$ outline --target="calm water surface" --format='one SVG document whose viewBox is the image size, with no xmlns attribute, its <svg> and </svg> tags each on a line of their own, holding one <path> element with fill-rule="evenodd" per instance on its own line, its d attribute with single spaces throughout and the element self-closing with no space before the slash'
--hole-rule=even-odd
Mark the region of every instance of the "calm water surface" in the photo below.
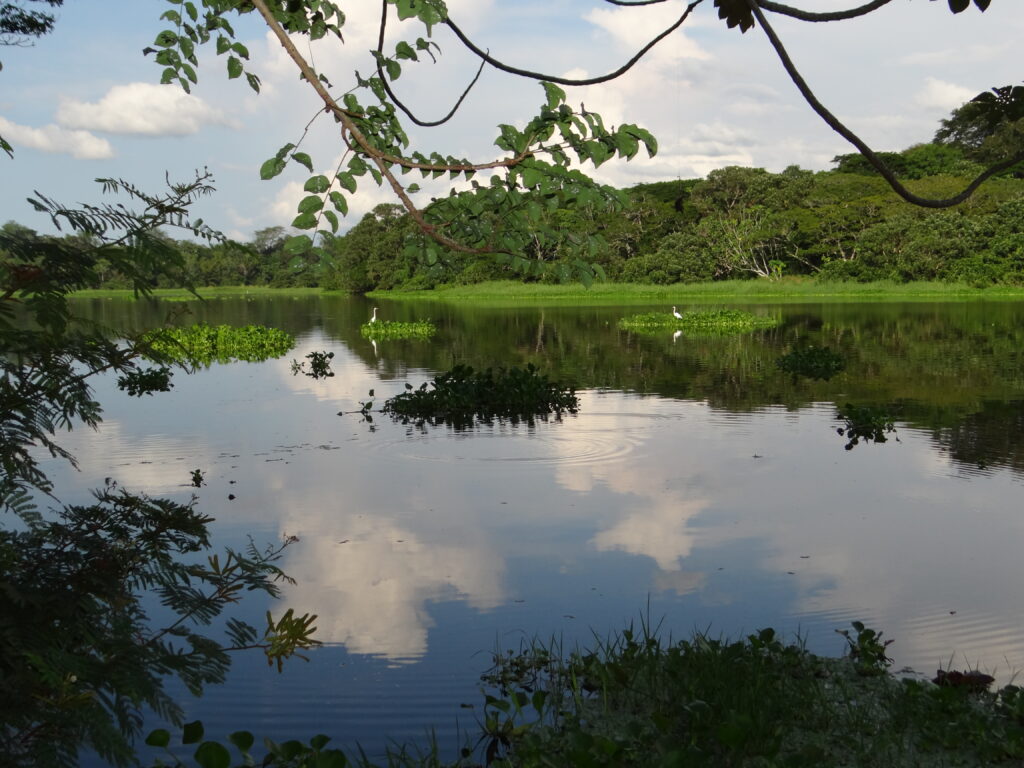
<svg viewBox="0 0 1024 768">
<path fill-rule="evenodd" d="M 76 431 L 65 441 L 82 462 L 78 473 L 57 462 L 47 466 L 67 502 L 83 499 L 108 476 L 137 491 L 188 498 L 190 470 L 201 467 L 208 482 L 197 494 L 222 546 L 296 535 L 282 566 L 298 582 L 272 610 L 316 611 L 322 648 L 278 674 L 253 655 L 237 658 L 228 684 L 187 702 L 188 717 L 202 719 L 213 736 L 243 728 L 279 739 L 328 733 L 344 746 L 360 741 L 372 755 L 391 741 L 423 740 L 430 729 L 452 751 L 460 728 L 472 730 L 482 697 L 478 680 L 495 648 L 515 649 L 534 638 L 585 643 L 647 615 L 676 637 L 699 629 L 734 637 L 770 625 L 792 638 L 798 631 L 814 651 L 838 655 L 844 646 L 835 631 L 858 619 L 885 631 L 896 663 L 931 675 L 939 665 L 978 666 L 1005 680 L 1024 667 L 1024 304 L 757 305 L 752 311 L 780 316 L 780 328 L 741 337 L 706 339 L 634 336 L 615 329 L 618 317 L 665 307 L 488 309 L 429 304 L 379 304 L 385 319 L 432 318 L 441 330 L 432 342 L 368 342 L 358 335 L 371 306 L 358 298 L 216 300 L 192 307 L 195 321 L 272 324 L 297 334 L 299 347 L 281 361 L 220 366 L 176 379 L 173 392 L 138 400 L 118 392 L 111 379 L 96 383 L 107 416 L 99 432 Z M 558 421 L 417 430 L 379 416 L 369 425 L 352 412 L 373 388 L 378 402 L 461 362 L 480 367 L 529 363 L 582 390 L 580 414 Z M 827 383 L 795 380 L 775 369 L 775 359 L 797 342 L 829 345 L 847 358 L 847 370 Z M 888 442 L 845 449 L 836 407 L 848 402 L 887 408 L 897 422 Z M 162 321 L 169 305 L 90 300 L 80 310 L 120 328 L 142 328 Z M 290 361 L 315 350 L 334 352 L 334 378 L 317 381 L 290 373 Z M 257 599 L 240 610 L 257 625 L 268 604 Z"/>
</svg>

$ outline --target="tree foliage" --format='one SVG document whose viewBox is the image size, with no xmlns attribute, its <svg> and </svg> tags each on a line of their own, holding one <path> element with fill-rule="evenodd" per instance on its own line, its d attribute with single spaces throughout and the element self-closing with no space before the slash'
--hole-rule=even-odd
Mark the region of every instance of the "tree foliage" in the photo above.
<svg viewBox="0 0 1024 768">
<path fill-rule="evenodd" d="M 986 178 L 1008 167 L 1006 158 L 979 172 L 959 193 L 939 198 L 922 196 L 909 189 L 870 148 L 828 111 L 806 85 L 765 14 L 772 14 L 812 21 L 841 21 L 878 10 L 890 0 L 877 0 L 849 11 L 810 13 L 765 0 L 693 0 L 678 18 L 621 67 L 596 78 L 574 79 L 513 67 L 484 51 L 461 30 L 442 0 L 383 0 L 378 42 L 368 61 L 369 76 L 358 75 L 344 93 L 333 85 L 338 73 L 320 71 L 294 41 L 300 36 L 344 44 L 345 17 L 338 4 L 324 0 L 200 0 L 173 0 L 161 18 L 168 23 L 148 50 L 162 69 L 161 80 L 188 89 L 198 81 L 199 47 L 211 44 L 224 59 L 229 79 L 243 79 L 258 92 L 260 79 L 250 68 L 249 51 L 235 38 L 231 17 L 257 13 L 322 103 L 321 119 L 333 119 L 339 126 L 345 154 L 333 174 L 316 173 L 317 161 L 301 148 L 303 136 L 287 142 L 259 168 L 262 179 L 273 179 L 292 163 L 306 168 L 309 174 L 292 226 L 303 232 L 287 239 L 285 251 L 320 264 L 330 256 L 329 244 L 349 206 L 348 199 L 369 181 L 391 189 L 419 236 L 405 239 L 410 253 L 432 267 L 449 255 L 492 256 L 518 273 L 538 277 L 552 271 L 587 281 L 602 273 L 594 258 L 606 243 L 604 233 L 567 232 L 556 224 L 555 211 L 621 210 L 627 202 L 616 190 L 596 183 L 583 173 L 614 158 L 629 160 L 643 149 L 651 156 L 657 151 L 657 140 L 642 127 L 628 123 L 610 127 L 597 113 L 568 105 L 562 86 L 602 83 L 619 76 L 692 17 L 701 5 L 715 8 L 722 21 L 745 32 L 757 26 L 765 32 L 798 90 L 822 119 L 851 142 L 902 197 L 921 206 L 946 207 L 966 200 Z M 518 126 L 498 125 L 494 143 L 501 155 L 481 160 L 450 156 L 411 145 L 407 124 L 430 126 L 445 122 L 458 110 L 475 77 L 446 117 L 433 122 L 416 116 L 391 87 L 409 68 L 435 58 L 440 49 L 432 37 L 434 28 L 443 25 L 486 66 L 538 81 L 544 92 L 535 116 Z M 452 191 L 421 208 L 410 198 L 419 186 L 403 178 L 410 173 L 432 178 L 449 176 Z M 395 17 L 408 32 L 391 50 L 384 47 L 386 27 Z M 970 5 L 969 0 L 949 0 L 949 9 L 958 14 Z M 975 6 L 984 12 L 990 0 L 976 0 Z M 647 5 L 651 2 L 613 2 L 619 5 Z"/>
<path fill-rule="evenodd" d="M 275 564 L 287 542 L 261 551 L 257 547 L 196 559 L 209 545 L 208 522 L 191 500 L 154 499 L 122 489 L 109 479 L 92 504 L 62 505 L 44 512 L 39 509 L 40 492 L 56 500 L 56 490 L 40 465 L 40 449 L 73 462 L 75 458 L 57 442 L 57 432 L 79 425 L 98 426 L 102 413 L 89 382 L 102 373 L 119 374 L 123 389 L 136 396 L 169 388 L 169 366 L 142 367 L 144 355 L 168 363 L 162 334 L 123 338 L 115 331 L 73 316 L 68 293 L 100 284 L 103 269 L 115 270 L 139 295 L 147 295 L 161 276 L 188 286 L 184 254 L 158 228 L 175 225 L 207 239 L 223 238 L 186 214 L 189 204 L 212 191 L 208 174 L 199 174 L 191 183 L 171 184 L 163 195 L 150 195 L 121 180 L 101 180 L 106 191 L 126 194 L 142 207 L 134 211 L 119 203 L 69 209 L 38 193 L 30 202 L 59 228 L 71 228 L 73 236 L 41 238 L 21 226 L 0 228 L 0 510 L 4 517 L 0 531 L 0 748 L 5 766 L 74 765 L 80 748 L 88 747 L 118 766 L 132 762 L 143 706 L 179 724 L 183 711 L 164 691 L 164 678 L 175 675 L 195 695 L 207 684 L 223 681 L 232 650 L 261 649 L 274 664 L 312 645 L 312 616 L 270 618 L 264 630 L 229 618 L 223 640 L 204 633 L 204 628 L 247 590 L 276 594 L 285 576 Z M 147 600 L 158 600 L 174 617 L 163 627 L 152 625 L 144 607 Z"/>
</svg>

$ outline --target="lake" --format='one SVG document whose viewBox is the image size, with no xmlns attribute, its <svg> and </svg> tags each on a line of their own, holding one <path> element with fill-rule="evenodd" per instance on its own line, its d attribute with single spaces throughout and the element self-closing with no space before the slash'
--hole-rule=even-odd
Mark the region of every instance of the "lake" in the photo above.
<svg viewBox="0 0 1024 768">
<path fill-rule="evenodd" d="M 112 378 L 95 382 L 106 418 L 99 431 L 77 430 L 62 440 L 80 459 L 80 472 L 53 460 L 46 465 L 64 502 L 81 501 L 109 475 L 133 490 L 185 499 L 195 490 L 221 545 L 261 544 L 296 535 L 282 566 L 298 583 L 279 601 L 253 600 L 236 612 L 258 625 L 265 610 L 315 611 L 323 647 L 277 672 L 256 655 L 237 657 L 228 683 L 195 700 L 181 694 L 189 719 L 201 719 L 212 737 L 243 728 L 278 740 L 327 733 L 345 747 L 359 741 L 372 756 L 390 742 L 424 742 L 431 731 L 451 758 L 461 730 L 472 732 L 483 702 L 479 679 L 496 649 L 516 649 L 534 639 L 586 644 L 635 622 L 650 621 L 677 638 L 698 630 L 734 638 L 769 626 L 823 654 L 840 655 L 845 643 L 835 632 L 857 619 L 885 632 L 895 664 L 931 676 L 939 666 L 979 667 L 1006 683 L 1024 664 L 1024 303 L 756 304 L 750 311 L 779 317 L 779 327 L 736 337 L 637 336 L 617 329 L 619 317 L 668 307 L 496 307 L 304 297 L 212 300 L 201 304 L 84 300 L 75 304 L 83 314 L 120 328 L 149 328 L 186 305 L 194 322 L 273 325 L 297 335 L 297 349 L 279 361 L 222 365 L 175 379 L 172 392 L 135 400 L 118 391 Z M 485 423 L 466 430 L 402 425 L 381 414 L 368 423 L 355 413 L 373 388 L 375 404 L 460 363 L 481 368 L 529 364 L 580 391 L 580 413 L 531 424 Z M 777 369 L 778 357 L 800 343 L 831 347 L 845 359 L 846 370 L 826 382 L 794 377 Z M 386 320 L 432 319 L 440 331 L 431 341 L 368 342 L 358 332 L 375 305 Z M 849 404 L 875 408 L 894 422 L 885 442 L 861 441 L 850 450 L 839 410 Z M 333 351 L 333 379 L 293 376 L 290 363 L 313 351 Z M 190 488 L 190 471 L 205 473 L 205 487 Z"/>
</svg>

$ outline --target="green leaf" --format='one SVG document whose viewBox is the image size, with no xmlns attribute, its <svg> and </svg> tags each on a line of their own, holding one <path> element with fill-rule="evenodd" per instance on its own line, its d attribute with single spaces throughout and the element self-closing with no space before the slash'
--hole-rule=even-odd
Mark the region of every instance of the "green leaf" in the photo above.
<svg viewBox="0 0 1024 768">
<path fill-rule="evenodd" d="M 228 79 L 234 79 L 240 77 L 243 72 L 243 66 L 240 60 L 234 56 L 230 56 L 227 63 Z"/>
<path fill-rule="evenodd" d="M 145 743 L 150 746 L 157 747 L 167 747 L 170 741 L 170 733 L 165 729 L 156 729 L 149 733 L 145 740 Z"/>
<path fill-rule="evenodd" d="M 197 720 L 189 723 L 184 724 L 182 742 L 184 744 L 190 744 L 198 742 L 202 739 L 204 732 L 204 728 L 202 722 Z"/>
<path fill-rule="evenodd" d="M 229 741 L 243 752 L 248 751 L 252 746 L 254 742 L 253 734 L 247 731 L 238 731 L 229 735 Z"/>
<path fill-rule="evenodd" d="M 260 169 L 260 178 L 263 180 L 268 180 L 278 175 L 284 170 L 286 163 L 284 159 L 280 157 L 273 157 L 264 162 Z"/>
<path fill-rule="evenodd" d="M 333 211 L 329 210 L 324 210 L 323 213 L 324 218 L 328 220 L 331 225 L 332 233 L 336 234 L 338 230 L 339 226 L 339 220 L 337 216 Z"/>
<path fill-rule="evenodd" d="M 315 750 L 322 750 L 325 745 L 330 741 L 330 737 L 319 733 L 310 740 L 310 746 Z"/>
<path fill-rule="evenodd" d="M 332 191 L 329 196 L 335 209 L 344 215 L 347 215 L 348 211 L 348 205 L 344 196 L 339 191 Z"/>
<path fill-rule="evenodd" d="M 198 14 L 196 6 L 191 2 L 185 2 L 184 5 L 187 14 L 190 19 L 195 23 L 198 19 Z"/>
<path fill-rule="evenodd" d="M 317 222 L 316 216 L 312 213 L 308 212 L 306 213 L 302 213 L 292 221 L 291 226 L 297 229 L 315 229 Z"/>
<path fill-rule="evenodd" d="M 235 52 L 239 56 L 244 59 L 249 59 L 249 54 L 248 50 L 241 42 L 236 42 L 231 45 L 231 50 Z"/>
<path fill-rule="evenodd" d="M 392 81 L 397 80 L 401 74 L 401 66 L 393 59 L 385 59 L 384 64 L 385 68 L 389 77 Z"/>
<path fill-rule="evenodd" d="M 221 35 L 217 37 L 216 44 L 216 51 L 218 55 L 226 53 L 230 48 L 230 41 L 225 37 Z"/>
<path fill-rule="evenodd" d="M 548 107 L 554 109 L 566 100 L 566 95 L 565 91 L 553 83 L 542 81 L 541 84 L 545 91 Z"/>
<path fill-rule="evenodd" d="M 351 173 L 346 172 L 337 173 L 336 179 L 341 186 L 350 193 L 355 193 L 357 189 L 357 183 Z"/>
<path fill-rule="evenodd" d="M 260 80 L 258 76 L 252 73 L 246 73 L 246 79 L 250 87 L 258 94 L 260 91 Z"/>
<path fill-rule="evenodd" d="M 323 174 L 311 177 L 305 182 L 303 189 L 308 192 L 321 193 L 321 194 L 327 191 L 330 187 L 330 180 Z"/>
<path fill-rule="evenodd" d="M 306 167 L 311 173 L 313 170 L 313 164 L 310 156 L 306 153 L 300 152 L 296 152 L 291 155 L 292 159 Z"/>
<path fill-rule="evenodd" d="M 162 84 L 168 84 L 172 82 L 177 76 L 177 71 L 173 68 L 169 67 L 163 70 L 160 82 Z"/>
<path fill-rule="evenodd" d="M 231 759 L 228 750 L 222 745 L 216 742 L 210 741 L 206 741 L 201 744 L 194 753 L 194 757 L 197 763 L 203 768 L 230 768 Z"/>
<path fill-rule="evenodd" d="M 163 30 L 155 37 L 154 44 L 161 47 L 166 48 L 174 46 L 178 40 L 178 36 L 173 32 L 169 30 Z"/>
<path fill-rule="evenodd" d="M 397 58 L 406 59 L 417 60 L 417 56 L 413 48 L 405 41 L 400 41 L 396 46 L 396 54 Z"/>
<path fill-rule="evenodd" d="M 301 213 L 305 213 L 318 212 L 323 208 L 324 202 L 322 198 L 318 195 L 311 195 L 303 198 L 297 206 L 297 210 Z"/>
<path fill-rule="evenodd" d="M 283 250 L 290 255 L 299 255 L 308 252 L 312 247 L 313 243 L 311 238 L 306 234 L 290 237 L 283 245 Z"/>
</svg>

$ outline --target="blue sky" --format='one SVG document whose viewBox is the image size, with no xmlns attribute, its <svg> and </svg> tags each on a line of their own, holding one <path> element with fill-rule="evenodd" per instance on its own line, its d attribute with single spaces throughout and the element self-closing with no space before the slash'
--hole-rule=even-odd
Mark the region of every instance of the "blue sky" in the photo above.
<svg viewBox="0 0 1024 768">
<path fill-rule="evenodd" d="M 65 202 L 98 201 L 97 176 L 121 177 L 155 190 L 165 177 L 187 178 L 194 168 L 209 167 L 217 180 L 218 193 L 195 210 L 213 226 L 243 240 L 262 227 L 289 224 L 306 175 L 296 166 L 270 182 L 259 181 L 258 166 L 284 143 L 296 140 L 317 110 L 317 100 L 255 18 L 234 25 L 252 54 L 250 68 L 264 80 L 263 94 L 256 96 L 239 80 L 228 82 L 212 50 L 201 56 L 200 83 L 188 97 L 172 86 L 157 86 L 161 69 L 141 53 L 163 26 L 158 17 L 169 5 L 163 0 L 67 0 L 54 33 L 27 48 L 0 48 L 0 131 L 16 148 L 15 160 L 0 158 L 0 222 L 12 219 L 45 232 L 51 228 L 24 201 L 35 190 Z M 710 0 L 705 0 L 686 24 L 625 77 L 606 85 L 569 89 L 569 101 L 601 113 L 608 123 L 635 122 L 653 131 L 661 144 L 658 156 L 602 166 L 597 177 L 618 185 L 704 175 L 714 168 L 739 164 L 778 170 L 794 163 L 813 170 L 828 169 L 832 156 L 852 150 L 813 115 L 790 84 L 760 29 L 742 35 L 720 23 Z M 896 150 L 931 138 L 941 116 L 983 89 L 1021 81 L 1024 2 L 996 0 L 984 14 L 972 8 L 954 17 L 944 0 L 896 0 L 865 19 L 826 24 L 773 20 L 794 59 L 824 102 L 877 149 Z M 613 69 L 680 14 L 684 5 L 678 1 L 640 8 L 620 8 L 595 0 L 448 0 L 452 18 L 484 48 L 509 63 L 562 75 L 591 76 Z M 409 131 L 417 148 L 492 160 L 497 122 L 524 123 L 542 100 L 540 86 L 486 69 L 457 119 L 443 129 Z M 433 36 L 444 51 L 439 63 L 407 66 L 395 89 L 428 118 L 444 113 L 473 72 L 473 60 L 443 28 Z M 355 69 L 368 74 L 380 5 L 370 0 L 340 2 L 348 17 L 344 44 L 317 44 L 313 56 L 340 91 L 350 87 Z M 320 119 L 302 144 L 320 170 L 333 169 L 341 153 L 332 124 Z M 372 186 L 361 188 L 352 205 L 349 224 L 391 194 Z M 857 4 L 851 0 L 802 0 L 807 10 L 833 10 Z M 417 37 L 422 30 L 393 22 L 391 36 Z"/>
</svg>

